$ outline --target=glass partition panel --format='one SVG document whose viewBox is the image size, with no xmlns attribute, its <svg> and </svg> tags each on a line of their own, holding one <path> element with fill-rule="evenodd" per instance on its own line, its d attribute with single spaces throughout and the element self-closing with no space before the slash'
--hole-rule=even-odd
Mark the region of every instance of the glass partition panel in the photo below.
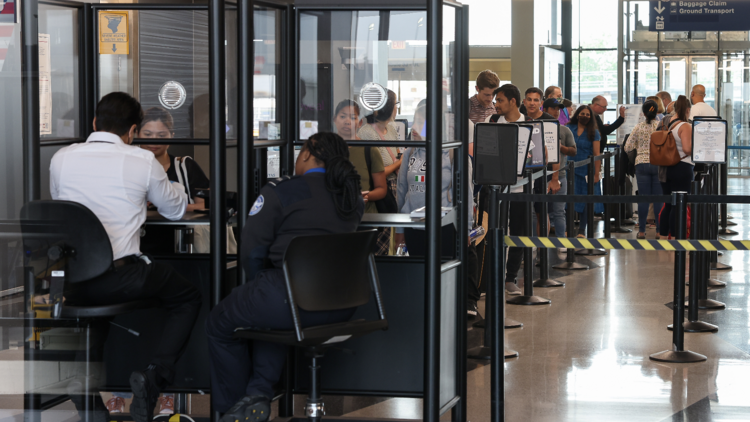
<svg viewBox="0 0 750 422">
<path fill-rule="evenodd" d="M 375 114 L 359 101 L 359 94 L 365 84 L 372 82 L 382 85 L 392 91 L 397 104 L 394 108 L 396 123 L 409 128 L 414 121 L 414 115 L 419 104 L 426 96 L 426 11 L 302 11 L 299 18 L 299 116 L 300 138 L 305 139 L 319 131 L 337 131 L 346 139 L 351 139 L 356 135 L 359 125 L 368 123 L 361 119 Z M 360 112 L 354 130 L 342 123 L 340 130 L 334 123 L 334 113 L 337 105 L 345 100 L 353 100 L 360 103 Z"/>
<path fill-rule="evenodd" d="M 600 95 L 606 97 L 609 103 L 613 103 L 617 101 L 618 78 L 617 77 L 617 50 L 613 51 L 591 51 L 573 52 L 572 79 L 573 102 L 589 104 L 595 96 Z"/>
<path fill-rule="evenodd" d="M 717 111 L 716 96 L 716 92 L 717 62 L 716 57 L 691 57 L 691 85 L 695 85 L 699 84 L 704 85 L 706 92 L 705 102 Z M 685 91 L 689 94 L 689 91 Z"/>
<path fill-rule="evenodd" d="M 41 110 L 40 117 L 42 126 L 41 141 L 52 138 L 76 138 L 80 136 L 79 91 L 78 10 L 74 8 L 39 4 L 40 60 L 40 102 Z"/>
<path fill-rule="evenodd" d="M 280 26 L 281 12 L 273 9 L 256 9 L 254 13 L 254 50 L 255 54 L 254 77 L 253 83 L 254 91 L 253 111 L 254 115 L 254 136 L 259 139 L 278 139 L 282 136 L 281 132 L 279 104 L 277 102 L 281 71 L 280 46 Z"/>
<path fill-rule="evenodd" d="M 453 108 L 454 93 L 453 74 L 456 64 L 455 54 L 456 42 L 456 11 L 454 7 L 450 6 L 443 6 L 443 20 L 442 49 L 443 57 L 442 82 L 443 112 L 444 118 L 443 135 L 442 140 L 445 142 L 451 142 L 455 140 L 455 112 Z"/>
</svg>

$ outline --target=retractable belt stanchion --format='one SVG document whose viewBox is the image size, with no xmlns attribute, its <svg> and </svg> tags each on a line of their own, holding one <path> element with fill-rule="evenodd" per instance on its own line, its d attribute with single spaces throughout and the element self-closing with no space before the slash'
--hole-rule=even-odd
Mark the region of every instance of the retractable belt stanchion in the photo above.
<svg viewBox="0 0 750 422">
<path fill-rule="evenodd" d="M 698 269 L 700 274 L 702 287 L 699 293 L 699 309 L 724 309 L 724 303 L 713 301 L 708 299 L 707 294 L 709 288 L 713 289 L 726 287 L 726 283 L 712 278 L 710 273 L 712 256 L 712 252 L 699 252 L 699 265 Z M 708 204 L 701 204 L 701 213 L 700 226 L 699 231 L 701 239 L 713 239 L 717 237 L 712 237 L 713 231 L 711 228 L 711 212 L 712 206 Z M 702 189 L 702 193 L 706 195 L 713 194 L 712 188 L 713 184 L 711 179 L 716 176 L 707 170 L 704 176 L 704 180 Z"/>
<path fill-rule="evenodd" d="M 683 326 L 684 316 L 684 306 L 678 306 L 684 303 L 685 293 L 685 275 L 686 251 L 675 251 L 674 284 L 673 328 L 672 333 L 672 350 L 668 350 L 650 355 L 651 360 L 663 362 L 684 363 L 707 361 L 707 357 L 684 349 L 684 330 Z M 677 239 L 685 239 L 686 235 L 686 227 L 687 207 L 686 192 L 673 192 L 672 197 L 672 204 L 676 207 L 678 225 L 677 230 Z"/>
<path fill-rule="evenodd" d="M 467 351 L 468 358 L 490 360 L 494 359 L 493 348 L 497 340 L 492 337 L 497 334 L 495 328 L 500 319 L 496 316 L 498 308 L 502 308 L 504 318 L 504 305 L 501 300 L 495 297 L 503 293 L 504 279 L 505 255 L 503 237 L 507 220 L 507 201 L 503 201 L 502 212 L 499 212 L 498 187 L 493 185 L 490 189 L 490 195 L 488 219 L 488 230 L 489 234 L 486 238 L 491 246 L 490 263 L 490 281 L 487 287 L 483 346 L 473 348 Z M 506 349 L 504 345 L 504 325 L 500 330 L 499 350 L 503 349 L 505 358 L 518 357 L 518 352 Z M 498 224 L 499 220 L 503 222 Z"/>
<path fill-rule="evenodd" d="M 622 227 L 623 208 L 624 204 L 619 203 L 614 205 L 615 210 L 614 221 L 612 224 L 611 233 L 631 233 L 633 229 L 629 229 Z M 619 182 L 622 177 L 622 169 L 620 163 L 620 154 L 622 154 L 622 149 L 618 146 L 616 149 L 615 158 L 615 177 L 616 193 L 618 196 L 623 194 L 623 188 Z"/>
<path fill-rule="evenodd" d="M 560 264 L 553 266 L 554 269 L 563 270 L 588 270 L 590 266 L 578 263 L 575 260 L 575 249 L 571 248 L 567 248 L 566 261 Z M 567 237 L 572 237 L 575 229 L 575 205 L 572 201 L 567 203 L 566 218 Z M 567 171 L 568 195 L 575 195 L 575 163 L 572 159 L 568 161 Z"/>
<path fill-rule="evenodd" d="M 586 204 L 587 210 L 587 225 L 588 233 L 587 238 L 594 239 L 596 230 L 594 219 L 594 210 L 595 204 L 592 202 Z M 595 181 L 595 156 L 589 156 L 588 173 L 588 195 L 593 198 L 595 193 L 594 189 Z M 594 249 L 583 249 L 575 252 L 576 255 L 589 256 L 600 256 L 607 255 L 606 250 Z"/>
<path fill-rule="evenodd" d="M 523 305 L 543 305 L 548 304 L 552 301 L 548 299 L 533 295 L 533 249 L 529 247 L 523 248 L 524 264 L 524 294 L 507 300 L 506 302 L 510 304 Z M 526 219 L 526 236 L 533 236 L 533 221 L 532 217 L 533 207 L 531 201 L 524 202 Z M 525 186 L 525 193 L 531 195 L 533 183 L 533 171 L 527 170 L 527 175 L 528 182 Z"/>
<path fill-rule="evenodd" d="M 611 171 L 611 162 L 612 153 L 610 152 L 605 153 L 604 166 L 603 191 L 602 192 L 603 196 L 608 196 L 612 194 L 610 191 L 611 177 L 610 173 Z M 610 213 L 612 204 L 604 204 L 604 213 L 603 217 L 604 223 L 604 238 L 611 238 L 611 217 Z"/>
<path fill-rule="evenodd" d="M 711 252 L 699 252 L 698 274 L 700 279 L 695 281 L 700 287 L 698 291 L 699 295 L 697 308 L 701 309 L 716 310 L 725 309 L 725 304 L 721 302 L 708 298 L 708 289 L 712 282 L 723 284 L 725 287 L 725 283 L 715 281 L 710 279 L 711 261 Z M 714 210 L 712 204 L 702 203 L 700 205 L 701 223 L 698 228 L 700 238 L 705 239 L 713 239 L 716 237 L 711 237 L 714 231 L 711 227 L 710 220 Z M 715 173 L 709 172 L 706 177 L 703 188 L 704 194 L 713 194 L 713 184 L 711 178 L 715 177 Z"/>
<path fill-rule="evenodd" d="M 724 203 L 720 205 L 721 224 L 721 228 L 718 233 L 721 235 L 735 235 L 739 234 L 738 232 L 727 228 L 730 225 L 736 225 L 736 223 L 729 224 L 727 216 L 728 212 L 728 204 Z M 723 197 L 728 195 L 728 173 L 727 164 L 719 164 L 720 170 L 720 193 Z"/>
<path fill-rule="evenodd" d="M 549 248 L 539 248 L 538 251 L 540 266 L 540 278 L 533 282 L 533 287 L 549 288 L 550 287 L 564 287 L 565 283 L 550 278 L 549 273 Z M 540 229 L 541 233 L 537 234 L 541 237 L 545 237 L 548 236 L 549 227 L 548 226 L 548 203 L 541 203 L 542 207 L 542 210 L 540 214 Z M 543 195 L 548 195 L 548 190 L 547 171 L 545 166 L 543 173 Z"/>
<path fill-rule="evenodd" d="M 699 308 L 698 303 L 700 299 L 700 295 L 705 287 L 705 279 L 701 280 L 699 257 L 700 252 L 696 251 L 689 252 L 690 259 L 689 284 L 690 288 L 688 302 L 684 305 L 688 306 L 688 320 L 682 324 L 685 332 L 693 333 L 710 332 L 717 332 L 719 327 L 699 320 L 698 310 Z M 701 229 L 699 231 L 697 222 L 701 219 L 701 209 L 703 204 L 691 204 L 691 229 L 690 240 L 696 240 L 701 239 Z M 691 192 L 694 195 L 700 195 L 700 182 L 693 181 Z M 669 325 L 668 329 L 672 330 L 674 325 Z"/>
<path fill-rule="evenodd" d="M 711 210 L 710 239 L 718 239 L 719 231 L 719 222 L 718 220 L 719 212 L 718 204 L 711 204 Z M 710 193 L 714 195 L 718 194 L 719 190 L 719 177 L 720 177 L 717 165 L 710 165 L 711 179 L 712 183 L 710 185 L 711 191 Z M 725 271 L 732 270 L 732 266 L 718 262 L 718 251 L 710 252 L 711 260 L 711 270 Z"/>
</svg>

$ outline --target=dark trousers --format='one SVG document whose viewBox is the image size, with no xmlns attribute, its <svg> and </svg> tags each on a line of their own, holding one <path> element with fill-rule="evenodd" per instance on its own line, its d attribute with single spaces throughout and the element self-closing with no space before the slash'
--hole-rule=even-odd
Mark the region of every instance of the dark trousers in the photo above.
<svg viewBox="0 0 750 422">
<path fill-rule="evenodd" d="M 65 293 L 66 300 L 72 305 L 109 305 L 147 299 L 158 299 L 160 309 L 166 310 L 167 316 L 161 337 L 151 361 L 157 367 L 157 372 L 167 384 L 172 383 L 175 375 L 175 363 L 184 351 L 201 306 L 201 294 L 191 283 L 176 272 L 171 266 L 156 262 L 148 263 L 138 258 L 134 263 L 112 270 L 93 280 L 73 285 Z M 97 320 L 92 327 L 96 338 L 101 340 L 96 344 L 92 344 L 92 357 L 103 354 L 103 343 L 106 338 L 109 326 L 108 321 Z"/>
<path fill-rule="evenodd" d="M 273 386 L 279 381 L 286 358 L 287 349 L 285 345 L 260 341 L 250 341 L 234 338 L 234 330 L 239 327 L 248 327 L 277 330 L 292 330 L 294 326 L 288 302 L 284 276 L 282 269 L 271 269 L 259 272 L 255 279 L 234 289 L 231 294 L 212 310 L 206 322 L 206 330 L 208 338 L 211 375 L 211 398 L 216 411 L 225 412 L 245 395 L 261 395 L 271 399 L 274 395 Z M 300 310 L 300 317 L 303 327 L 335 323 L 349 320 L 357 308 L 326 312 L 309 312 Z"/>
<path fill-rule="evenodd" d="M 510 235 L 515 236 L 533 236 L 534 229 L 532 226 L 532 233 L 527 233 L 526 229 L 527 219 L 532 217 L 525 211 L 526 204 L 522 202 L 510 202 L 509 207 L 509 222 L 508 226 Z M 509 247 L 508 256 L 506 266 L 506 282 L 515 282 L 523 257 L 524 248 L 513 247 Z"/>
<path fill-rule="evenodd" d="M 663 195 L 669 195 L 678 191 L 690 192 L 691 184 L 693 180 L 693 170 L 694 166 L 684 162 L 679 162 L 678 165 L 667 167 L 667 182 L 661 184 Z M 660 223 L 659 222 L 660 235 L 663 236 L 670 234 L 674 237 L 676 236 L 677 221 L 676 216 L 677 213 L 670 201 L 664 202 L 664 207 L 659 217 Z"/>
<path fill-rule="evenodd" d="M 468 262 L 466 263 L 468 272 L 467 295 L 469 300 L 477 301 L 480 297 L 480 293 L 478 287 L 478 261 L 477 250 L 474 245 L 470 245 L 468 249 Z M 404 231 L 405 242 L 410 256 L 425 256 L 426 252 L 427 240 L 426 231 L 422 230 L 406 228 Z M 455 228 L 451 225 L 443 227 L 441 233 L 441 257 L 451 259 L 456 256 L 455 249 Z"/>
</svg>

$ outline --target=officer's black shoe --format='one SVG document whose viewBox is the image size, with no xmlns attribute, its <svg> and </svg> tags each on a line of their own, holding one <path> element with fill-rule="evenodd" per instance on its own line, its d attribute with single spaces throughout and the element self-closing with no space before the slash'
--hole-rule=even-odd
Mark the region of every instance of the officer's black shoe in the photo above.
<svg viewBox="0 0 750 422">
<path fill-rule="evenodd" d="M 270 415 L 270 402 L 268 398 L 264 396 L 245 396 L 224 414 L 219 422 L 264 422 L 268 420 Z"/>
<path fill-rule="evenodd" d="M 130 408 L 130 414 L 135 422 L 152 422 L 154 410 L 160 391 L 160 378 L 156 371 L 155 367 L 150 366 L 144 371 L 136 371 L 132 373 L 129 380 L 133 394 L 133 399 Z"/>
</svg>

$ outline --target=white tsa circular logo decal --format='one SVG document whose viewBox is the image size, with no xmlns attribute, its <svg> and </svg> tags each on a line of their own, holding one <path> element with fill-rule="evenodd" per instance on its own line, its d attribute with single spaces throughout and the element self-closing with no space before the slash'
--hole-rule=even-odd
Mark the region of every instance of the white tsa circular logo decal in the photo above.
<svg viewBox="0 0 750 422">
<path fill-rule="evenodd" d="M 257 214 L 262 210 L 264 203 L 264 199 L 263 195 L 260 195 L 255 202 L 250 211 L 249 215 L 252 216 Z"/>
</svg>

